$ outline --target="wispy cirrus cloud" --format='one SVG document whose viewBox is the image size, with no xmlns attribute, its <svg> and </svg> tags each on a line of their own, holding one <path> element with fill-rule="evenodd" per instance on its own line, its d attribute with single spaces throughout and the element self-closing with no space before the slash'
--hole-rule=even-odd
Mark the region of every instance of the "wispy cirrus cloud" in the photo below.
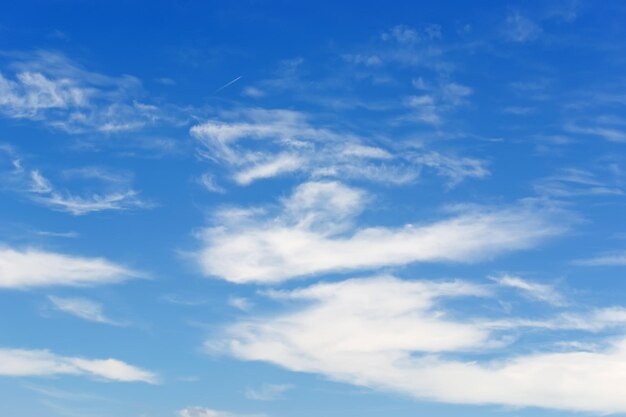
<svg viewBox="0 0 626 417">
<path fill-rule="evenodd" d="M 205 407 L 193 406 L 194 407 L 189 407 L 179 410 L 177 414 L 180 417 L 264 417 L 264 414 L 244 414 L 234 413 L 226 411 L 206 408 Z"/>
<path fill-rule="evenodd" d="M 84 320 L 100 323 L 118 326 L 124 325 L 124 323 L 114 320 L 106 316 L 104 313 L 102 304 L 96 302 L 85 298 L 68 297 L 48 296 L 48 298 L 54 307 L 59 311 L 75 316 Z"/>
<path fill-rule="evenodd" d="M 491 173 L 487 166 L 487 162 L 481 159 L 466 157 L 458 157 L 450 156 L 437 152 L 429 152 L 415 157 L 416 161 L 424 166 L 435 170 L 439 175 L 448 179 L 448 186 L 453 187 L 459 184 L 468 178 L 483 178 L 488 177 Z"/>
<path fill-rule="evenodd" d="M 153 384 L 158 383 L 158 378 L 155 373 L 137 367 L 116 359 L 87 359 L 79 357 L 60 356 L 45 350 L 33 350 L 0 348 L 0 375 L 10 377 L 21 377 L 67 375 L 88 376 L 98 379 L 123 382 L 143 382 Z"/>
<path fill-rule="evenodd" d="M 224 210 L 218 214 L 215 227 L 206 228 L 200 235 L 204 245 L 196 255 L 204 274 L 239 283 L 271 283 L 314 274 L 369 269 L 420 262 L 472 262 L 491 258 L 504 252 L 529 248 L 550 237 L 564 232 L 566 224 L 555 220 L 547 209 L 523 205 L 501 208 L 462 206 L 446 218 L 425 224 L 410 224 L 399 227 L 355 227 L 353 221 L 356 215 L 366 207 L 368 197 L 364 191 L 336 182 L 308 182 L 297 187 L 291 196 L 283 201 L 281 210 L 275 216 L 264 214 L 258 210 Z"/>
<path fill-rule="evenodd" d="M 289 110 L 246 109 L 228 117 L 237 116 L 238 121 L 210 121 L 192 127 L 190 133 L 206 147 L 200 153 L 207 158 L 223 164 L 234 171 L 233 179 L 241 185 L 246 185 L 256 180 L 297 172 L 315 176 L 347 176 L 385 182 L 405 182 L 414 179 L 418 173 L 414 167 L 388 165 L 384 162 L 393 157 L 388 151 L 373 145 L 366 144 L 359 136 L 344 132 L 337 132 L 327 128 L 313 127 L 302 113 Z M 259 150 L 257 144 L 259 140 L 266 150 Z"/>
<path fill-rule="evenodd" d="M 120 211 L 141 208 L 150 208 L 152 204 L 140 198 L 139 193 L 131 187 L 131 176 L 127 174 L 122 174 L 98 167 L 86 167 L 79 169 L 68 169 L 61 172 L 59 176 L 66 182 L 78 183 L 88 190 L 80 195 L 58 187 L 37 169 L 27 169 L 15 150 L 8 150 L 4 153 L 9 157 L 9 167 L 0 167 L 4 168 L 0 175 L 5 180 L 4 188 L 25 195 L 34 202 L 47 207 L 53 210 L 65 212 L 78 216 L 101 211 Z M 94 186 L 100 190 L 94 192 Z"/>
<path fill-rule="evenodd" d="M 565 304 L 565 300 L 563 296 L 550 285 L 529 281 L 517 276 L 506 274 L 499 275 L 491 278 L 499 285 L 512 288 L 520 291 L 524 293 L 530 298 L 534 299 L 558 306 Z"/>
<path fill-rule="evenodd" d="M 444 115 L 456 108 L 467 103 L 469 98 L 474 93 L 471 87 L 452 82 L 443 82 L 431 87 L 423 84 L 423 82 L 416 87 L 424 94 L 418 95 L 411 95 L 405 98 L 404 103 L 407 108 L 411 109 L 410 113 L 399 117 L 397 120 L 404 121 L 416 121 L 436 126 L 441 126 L 444 122 Z"/>
<path fill-rule="evenodd" d="M 624 192 L 617 182 L 615 178 L 601 178 L 590 170 L 574 168 L 561 168 L 557 174 L 541 179 L 534 184 L 534 188 L 538 193 L 548 197 L 559 198 L 581 197 L 620 196 L 624 195 Z"/>
<path fill-rule="evenodd" d="M 626 251 L 615 251 L 617 252 L 606 253 L 594 256 L 577 260 L 576 259 L 573 263 L 577 265 L 586 266 L 626 266 Z"/>
<path fill-rule="evenodd" d="M 571 133 L 583 136 L 599 137 L 608 141 L 621 143 L 626 142 L 626 131 L 623 126 L 618 126 L 606 124 L 582 125 L 578 124 L 570 123 L 565 125 L 565 130 Z"/>
<path fill-rule="evenodd" d="M 103 258 L 87 257 L 82 257 L 47 251 L 33 248 L 18 250 L 3 245 L 0 250 L 0 289 L 24 289 L 49 286 L 85 286 L 118 282 L 142 275 L 138 272 Z"/>
<path fill-rule="evenodd" d="M 29 53 L 4 53 L 0 70 L 0 111 L 7 117 L 40 121 L 54 127 L 72 133 L 91 131 L 106 133 L 112 133 L 139 129 L 164 117 L 156 106 L 141 102 L 141 83 L 137 78 L 127 75 L 115 77 L 85 70 L 78 64 L 60 53 L 42 50 Z"/>
<path fill-rule="evenodd" d="M 502 31 L 506 39 L 512 42 L 524 43 L 537 39 L 542 32 L 541 26 L 537 23 L 517 10 L 515 10 L 508 15 L 505 20 Z"/>
<path fill-rule="evenodd" d="M 419 175 L 422 168 L 432 168 L 433 172 L 450 179 L 451 184 L 457 184 L 468 178 L 483 178 L 489 174 L 486 162 L 479 159 L 408 148 L 395 149 L 346 131 L 338 131 L 325 127 L 315 127 L 304 114 L 289 110 L 244 109 L 224 116 L 225 120 L 215 120 L 193 126 L 189 132 L 204 146 L 199 152 L 204 157 L 228 168 L 232 173 L 232 178 L 238 185 L 248 185 L 254 181 L 288 174 L 303 175 L 313 178 L 347 178 L 400 185 L 414 181 Z M 228 120 L 236 116 L 238 121 Z"/>
<path fill-rule="evenodd" d="M 264 401 L 271 401 L 276 400 L 282 398 L 283 394 L 293 388 L 293 386 L 289 384 L 264 384 L 260 387 L 255 389 L 253 388 L 248 388 L 245 393 L 246 398 L 251 400 Z"/>
</svg>

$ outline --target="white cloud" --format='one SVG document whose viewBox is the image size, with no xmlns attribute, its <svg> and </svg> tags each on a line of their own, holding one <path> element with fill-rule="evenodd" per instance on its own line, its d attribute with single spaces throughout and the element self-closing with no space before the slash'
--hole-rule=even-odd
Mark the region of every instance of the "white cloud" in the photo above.
<svg viewBox="0 0 626 417">
<path fill-rule="evenodd" d="M 99 168 L 91 167 L 62 171 L 62 175 L 67 180 L 93 181 L 103 191 L 97 192 L 90 191 L 79 195 L 58 188 L 39 171 L 26 169 L 14 150 L 9 155 L 12 159 L 11 163 L 12 167 L 10 171 L 0 173 L 6 180 L 5 186 L 11 190 L 25 194 L 36 203 L 49 207 L 53 210 L 66 212 L 75 215 L 83 215 L 95 212 L 114 210 L 116 211 L 152 207 L 151 203 L 144 201 L 139 197 L 139 193 L 130 187 L 131 175 L 122 175 Z"/>
<path fill-rule="evenodd" d="M 120 325 L 122 324 L 109 318 L 104 314 L 102 305 L 91 300 L 83 298 L 69 298 L 53 296 L 49 296 L 48 298 L 57 310 L 70 314 L 85 320 L 114 325 Z"/>
<path fill-rule="evenodd" d="M 453 106 L 457 106 L 465 103 L 466 98 L 473 94 L 473 88 L 457 83 L 450 82 L 442 85 L 441 89 L 441 93 L 444 100 L 448 103 Z"/>
<path fill-rule="evenodd" d="M 233 307 L 239 310 L 246 311 L 250 310 L 253 306 L 252 302 L 248 299 L 243 297 L 230 297 L 228 300 L 228 304 Z"/>
<path fill-rule="evenodd" d="M 428 87 L 420 77 L 418 80 L 413 80 L 414 87 L 428 92 L 424 94 L 407 96 L 404 101 L 404 105 L 412 109 L 412 113 L 407 116 L 401 117 L 400 120 L 417 121 L 428 124 L 435 125 L 441 125 L 444 120 L 444 114 L 468 103 L 468 98 L 472 95 L 474 90 L 470 87 L 458 83 L 450 82 L 442 83 L 436 86 Z"/>
<path fill-rule="evenodd" d="M 516 289 L 525 293 L 530 297 L 540 301 L 559 306 L 564 304 L 565 301 L 561 294 L 556 291 L 552 286 L 528 281 L 516 276 L 505 274 L 493 278 L 499 285 Z"/>
<path fill-rule="evenodd" d="M 490 175 L 490 171 L 488 170 L 486 161 L 474 158 L 464 157 L 459 158 L 447 156 L 437 152 L 428 152 L 416 157 L 417 161 L 425 166 L 436 170 L 440 175 L 449 178 L 449 186 L 456 186 L 467 178 L 484 178 Z"/>
<path fill-rule="evenodd" d="M 203 173 L 198 179 L 198 183 L 204 187 L 208 191 L 217 193 L 221 193 L 226 192 L 217 182 L 213 174 L 207 173 Z"/>
<path fill-rule="evenodd" d="M 505 343 L 486 321 L 454 312 L 443 304 L 444 299 L 490 296 L 486 288 L 459 281 L 435 282 L 380 277 L 317 284 L 301 289 L 268 292 L 270 296 L 289 304 L 283 312 L 243 320 L 227 327 L 224 334 L 206 344 L 208 350 L 228 353 L 240 359 L 269 362 L 294 371 L 316 373 L 334 380 L 386 391 L 399 392 L 423 399 L 462 404 L 493 404 L 518 407 L 528 406 L 603 413 L 626 412 L 626 400 L 621 390 L 626 382 L 626 340 L 618 337 L 600 349 L 589 351 L 593 344 L 568 342 L 555 352 L 549 345 L 532 353 L 521 353 Z M 624 324 L 624 309 L 607 309 L 588 316 L 594 320 Z M 476 352 L 492 352 L 496 355 L 475 355 Z"/>
<path fill-rule="evenodd" d="M 212 121 L 191 127 L 191 134 L 207 148 L 201 152 L 205 157 L 225 164 L 234 170 L 234 178 L 238 183 L 246 185 L 255 180 L 274 176 L 285 172 L 306 171 L 313 175 L 329 176 L 346 175 L 376 179 L 376 171 L 383 171 L 388 168 L 375 163 L 373 156 L 388 155 L 385 150 L 363 144 L 360 138 L 352 134 L 335 132 L 325 128 L 314 128 L 301 113 L 285 110 L 249 109 L 235 113 L 238 118 L 238 122 Z M 261 140 L 265 141 L 267 150 L 262 151 L 249 140 L 257 141 Z M 394 177 L 380 175 L 382 182 Z M 361 146 L 369 152 L 358 152 Z M 395 177 L 407 177 L 406 173 Z"/>
<path fill-rule="evenodd" d="M 80 237 L 78 233 L 74 231 L 60 232 L 52 231 L 38 230 L 34 232 L 36 235 L 48 237 L 69 238 L 71 239 Z"/>
<path fill-rule="evenodd" d="M 607 180 L 600 180 L 590 171 L 572 168 L 561 169 L 559 173 L 555 175 L 547 177 L 536 182 L 534 186 L 535 190 L 540 194 L 551 197 L 565 198 L 570 197 L 595 196 L 619 196 L 624 194 L 623 190 L 614 184 Z"/>
<path fill-rule="evenodd" d="M 304 161 L 298 156 L 286 154 L 280 154 L 268 161 L 264 161 L 256 164 L 242 171 L 238 172 L 235 176 L 235 181 L 242 185 L 247 185 L 259 179 L 271 178 L 286 172 L 291 172 L 300 170 L 303 166 Z"/>
<path fill-rule="evenodd" d="M 271 401 L 275 400 L 280 399 L 285 392 L 293 388 L 292 385 L 286 384 L 263 384 L 260 388 L 256 389 L 248 388 L 245 393 L 246 398 L 251 400 L 264 401 Z"/>
<path fill-rule="evenodd" d="M 146 208 L 151 207 L 151 204 L 147 203 L 139 198 L 137 192 L 133 190 L 118 193 L 100 194 L 94 194 L 87 197 L 79 196 L 68 194 L 64 195 L 56 191 L 49 190 L 36 193 L 45 195 L 34 195 L 33 200 L 52 209 L 69 213 L 73 215 L 83 215 L 95 212 L 114 210 L 126 210 L 134 208 Z"/>
<path fill-rule="evenodd" d="M 112 77 L 87 71 L 61 54 L 44 51 L 37 51 L 30 54 L 6 54 L 5 58 L 12 60 L 4 66 L 4 72 L 9 71 L 13 76 L 8 78 L 0 72 L 0 111 L 9 117 L 30 119 L 43 121 L 49 125 L 73 133 L 88 131 L 96 131 L 108 133 L 138 129 L 161 118 L 160 110 L 154 106 L 138 102 L 135 98 L 139 96 L 141 85 L 138 79 L 130 76 Z"/>
<path fill-rule="evenodd" d="M 581 259 L 574 262 L 576 265 L 587 266 L 626 266 L 626 252 L 618 252 L 609 254 L 601 255 L 585 259 Z"/>
<path fill-rule="evenodd" d="M 344 60 L 353 64 L 362 65 L 369 67 L 375 67 L 379 66 L 383 64 L 383 62 L 380 57 L 374 54 L 370 55 L 352 54 L 346 54 L 342 56 Z"/>
<path fill-rule="evenodd" d="M 583 135 L 600 137 L 608 141 L 621 143 L 626 142 L 626 133 L 625 131 L 614 126 L 608 126 L 604 125 L 600 126 L 582 126 L 574 124 L 567 124 L 564 129 L 568 132 Z"/>
<path fill-rule="evenodd" d="M 240 414 L 223 411 L 201 407 L 193 406 L 195 407 L 188 407 L 178 411 L 178 417 L 262 417 L 262 414 Z"/>
<path fill-rule="evenodd" d="M 409 96 L 405 101 L 406 105 L 416 111 L 416 116 L 418 120 L 424 123 L 435 125 L 441 124 L 442 120 L 439 107 L 435 103 L 434 97 L 430 95 L 421 95 L 419 96 Z"/>
<path fill-rule="evenodd" d="M 492 258 L 504 252 L 530 248 L 547 238 L 563 232 L 564 227 L 552 221 L 549 211 L 525 205 L 505 208 L 457 207 L 456 212 L 447 218 L 427 224 L 410 224 L 399 227 L 354 227 L 351 221 L 363 208 L 367 201 L 365 192 L 334 182 L 311 182 L 300 185 L 289 199 L 282 201 L 282 211 L 274 217 L 264 215 L 258 211 L 225 210 L 218 215 L 217 226 L 206 229 L 200 234 L 205 246 L 196 254 L 204 274 L 239 283 L 257 282 L 271 283 L 314 274 L 368 269 L 419 262 L 472 262 Z"/>
<path fill-rule="evenodd" d="M 234 181 L 240 185 L 247 185 L 258 180 L 296 172 L 314 178 L 352 178 L 392 184 L 405 184 L 415 180 L 424 164 L 432 159 L 435 154 L 439 155 L 439 165 L 450 165 L 466 166 L 469 161 L 484 172 L 484 161 L 449 156 L 403 148 L 395 150 L 378 146 L 359 136 L 345 131 L 337 131 L 324 127 L 314 127 L 303 113 L 287 110 L 246 109 L 223 115 L 223 119 L 206 122 L 192 127 L 190 132 L 203 146 L 199 153 L 208 159 L 226 166 L 231 170 Z M 447 94 L 443 99 L 443 107 L 457 105 L 467 92 L 465 87 L 454 84 L 459 92 Z M 467 177 L 480 177 L 485 176 L 473 169 L 454 180 L 459 181 Z M 419 112 L 431 114 L 437 122 L 440 108 L 432 104 L 432 112 L 423 108 Z M 437 173 L 447 176 L 450 170 L 435 169 Z M 263 141 L 263 148 L 259 149 L 258 141 Z M 418 158 L 424 153 L 424 158 Z"/>
<path fill-rule="evenodd" d="M 247 86 L 242 90 L 242 94 L 245 96 L 258 99 L 259 98 L 261 98 L 265 96 L 265 92 L 262 90 L 256 87 L 252 86 Z"/>
<path fill-rule="evenodd" d="M 84 375 L 112 381 L 157 383 L 158 379 L 156 374 L 115 359 L 89 359 L 56 355 L 46 350 L 32 350 L 0 348 L 0 375 L 16 377 L 66 375 Z"/>
<path fill-rule="evenodd" d="M 104 283 L 118 282 L 131 277 L 138 277 L 138 273 L 120 265 L 102 258 L 92 258 L 80 257 L 34 249 L 17 250 L 6 247 L 0 247 L 0 288 L 11 288 L 20 289 L 44 286 L 62 285 L 67 286 L 77 286 L 92 285 Z"/>
<path fill-rule="evenodd" d="M 537 38 L 541 34 L 542 30 L 540 26 L 528 18 L 524 16 L 519 12 L 515 11 L 508 15 L 505 21 L 504 33 L 508 40 L 521 43 L 531 41 Z"/>
<path fill-rule="evenodd" d="M 611 329 L 626 329 L 626 309 L 621 307 L 606 307 L 587 310 L 583 312 L 572 312 L 568 311 L 562 312 L 553 317 L 540 319 L 527 319 L 509 318 L 498 320 L 487 320 L 481 323 L 483 328 L 493 330 L 511 330 L 525 328 L 532 328 L 538 330 L 573 330 L 598 333 Z M 556 307 L 562 307 L 567 304 L 561 303 L 555 304 L 551 304 Z M 577 345 L 584 346 L 583 342 L 576 341 L 572 346 Z"/>
<path fill-rule="evenodd" d="M 405 25 L 397 25 L 387 32 L 384 32 L 381 36 L 382 40 L 387 41 L 394 40 L 400 43 L 405 44 L 409 44 L 419 42 L 420 38 L 418 32 L 414 29 Z"/>
<path fill-rule="evenodd" d="M 374 147 L 357 144 L 350 144 L 342 150 L 342 154 L 348 156 L 352 156 L 373 159 L 392 159 L 393 157 L 389 152 L 383 149 Z"/>
<path fill-rule="evenodd" d="M 33 116 L 40 110 L 53 108 L 82 107 L 86 105 L 89 92 L 78 87 L 73 86 L 70 80 L 65 79 L 57 80 L 50 80 L 40 73 L 24 72 L 17 74 L 15 81 L 8 80 L 0 74 L 0 105 L 15 117 L 22 117 Z"/>
</svg>

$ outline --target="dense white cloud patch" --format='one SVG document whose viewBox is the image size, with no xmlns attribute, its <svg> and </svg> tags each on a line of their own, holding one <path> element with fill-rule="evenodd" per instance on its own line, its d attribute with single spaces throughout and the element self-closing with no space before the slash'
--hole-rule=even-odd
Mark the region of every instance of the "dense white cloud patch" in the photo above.
<svg viewBox="0 0 626 417">
<path fill-rule="evenodd" d="M 111 381 L 157 383 L 158 379 L 154 373 L 128 364 L 116 359 L 86 359 L 78 357 L 70 357 L 57 355 L 45 350 L 33 350 L 0 348 L 0 376 L 20 377 L 64 375 L 77 375 L 88 376 Z"/>
<path fill-rule="evenodd" d="M 328 272 L 366 269 L 420 262 L 471 262 L 488 259 L 504 252 L 529 248 L 549 237 L 563 232 L 565 227 L 553 220 L 547 210 L 526 205 L 501 208 L 477 207 L 458 207 L 447 218 L 429 223 L 403 225 L 399 227 L 355 227 L 351 220 L 365 207 L 367 196 L 363 191 L 335 182 L 310 182 L 298 186 L 291 197 L 283 200 L 280 214 L 271 217 L 258 210 L 244 210 L 232 209 L 221 211 L 215 220 L 216 226 L 205 229 L 201 234 L 205 246 L 196 255 L 205 274 L 239 283 L 256 282 L 267 283 L 278 282 L 296 277 Z"/>
<path fill-rule="evenodd" d="M 586 343 L 571 341 L 567 345 L 545 345 L 544 350 L 531 353 L 516 353 L 515 348 L 502 344 L 510 338 L 501 338 L 489 321 L 460 315 L 443 304 L 443 299 L 490 296 L 487 288 L 459 281 L 439 282 L 400 280 L 389 276 L 318 284 L 302 289 L 268 292 L 270 296 L 288 303 L 287 312 L 246 319 L 228 326 L 220 337 L 207 342 L 207 350 L 225 352 L 241 359 L 270 362 L 295 371 L 317 373 L 338 381 L 411 395 L 417 398 L 463 404 L 496 404 L 510 406 L 534 406 L 567 410 L 607 413 L 626 411 L 626 400 L 621 389 L 626 383 L 626 339 L 619 337 L 603 343 L 603 347 L 581 348 Z M 582 325 L 588 319 L 624 326 L 624 308 L 602 310 L 579 318 Z M 472 355 L 467 360 L 461 359 L 470 352 L 500 352 L 496 359 Z M 567 328 L 566 323 L 547 327 L 543 331 Z M 509 324 L 516 328 L 529 325 L 521 321 Z M 537 322 L 531 325 L 539 327 L 542 323 Z"/>
<path fill-rule="evenodd" d="M 20 289 L 36 287 L 60 285 L 67 286 L 77 286 L 94 285 L 103 283 L 118 282 L 131 277 L 138 277 L 138 273 L 123 266 L 102 258 L 95 258 L 81 257 L 35 249 L 18 250 L 7 247 L 0 247 L 0 288 L 11 288 Z"/>
<path fill-rule="evenodd" d="M 223 119 L 210 121 L 193 126 L 189 132 L 204 146 L 200 153 L 206 158 L 225 165 L 232 171 L 232 178 L 240 185 L 247 185 L 257 180 L 293 173 L 298 173 L 314 178 L 354 178 L 393 184 L 404 184 L 416 180 L 422 167 L 433 168 L 436 173 L 451 178 L 451 182 L 457 184 L 467 178 L 482 178 L 489 174 L 485 162 L 478 159 L 466 158 L 408 149 L 396 150 L 376 145 L 357 135 L 324 127 L 315 127 L 304 114 L 289 110 L 246 109 L 224 115 Z M 451 92 L 452 95 L 466 94 L 462 92 Z"/>
</svg>

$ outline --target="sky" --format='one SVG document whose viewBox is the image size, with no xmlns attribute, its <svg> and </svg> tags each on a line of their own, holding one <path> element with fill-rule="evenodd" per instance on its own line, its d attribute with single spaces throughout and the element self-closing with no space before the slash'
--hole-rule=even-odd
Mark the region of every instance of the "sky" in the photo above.
<svg viewBox="0 0 626 417">
<path fill-rule="evenodd" d="M 26 1 L 0 3 L 0 415 L 26 417 L 375 417 L 383 416 L 544 417 L 626 415 L 626 222 L 626 3 L 611 0 L 338 2 L 316 1 Z"/>
</svg>

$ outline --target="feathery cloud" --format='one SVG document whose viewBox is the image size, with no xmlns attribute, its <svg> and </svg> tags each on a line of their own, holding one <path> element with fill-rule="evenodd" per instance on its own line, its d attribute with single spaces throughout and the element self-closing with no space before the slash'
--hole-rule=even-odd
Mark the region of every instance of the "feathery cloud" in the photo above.
<svg viewBox="0 0 626 417">
<path fill-rule="evenodd" d="M 7 77 L 0 71 L 0 112 L 9 117 L 36 120 L 71 133 L 78 133 L 88 131 L 107 133 L 135 130 L 162 118 L 160 110 L 153 105 L 142 103 L 136 99 L 140 96 L 141 84 L 137 78 L 128 75 L 113 77 L 85 70 L 62 54 L 40 50 L 32 53 L 9 54 L 3 55 L 10 60 L 3 66 L 3 72 L 10 72 L 12 76 Z"/>
<path fill-rule="evenodd" d="M 55 308 L 60 311 L 70 314 L 85 320 L 112 325 L 122 325 L 122 324 L 109 318 L 104 314 L 102 304 L 83 298 L 72 298 L 53 296 L 48 296 L 48 298 Z"/>
<path fill-rule="evenodd" d="M 499 285 L 516 289 L 521 291 L 528 295 L 531 298 L 551 304 L 556 305 L 563 305 L 565 301 L 562 295 L 555 290 L 552 286 L 528 281 L 516 276 L 506 274 L 491 278 Z"/>
<path fill-rule="evenodd" d="M 15 151 L 11 150 L 10 152 L 4 152 L 10 159 L 11 168 L 5 171 L 0 164 L 0 176 L 5 179 L 5 188 L 26 195 L 33 201 L 50 209 L 69 213 L 78 216 L 96 212 L 113 210 L 118 211 L 140 208 L 150 208 L 152 204 L 140 198 L 139 193 L 130 187 L 131 175 L 123 175 L 100 168 L 94 167 L 88 167 L 79 169 L 65 170 L 60 174 L 67 180 L 78 180 L 95 183 L 100 192 L 91 191 L 80 194 L 76 194 L 60 188 L 47 178 L 38 169 L 27 169 Z"/>
<path fill-rule="evenodd" d="M 325 178 L 350 178 L 399 185 L 414 181 L 418 176 L 422 167 L 430 167 L 437 174 L 450 178 L 452 183 L 457 184 L 467 178 L 483 178 L 489 174 L 484 161 L 473 158 L 461 158 L 432 151 L 426 152 L 420 150 L 384 148 L 363 137 L 346 131 L 314 126 L 303 113 L 287 110 L 246 109 L 223 115 L 225 120 L 213 120 L 193 126 L 189 133 L 202 144 L 201 155 L 231 170 L 234 181 L 240 185 L 248 185 L 255 181 L 290 173 L 304 175 L 314 179 Z M 460 104 L 461 99 L 471 93 L 471 89 L 455 84 L 450 84 L 443 106 Z M 230 121 L 236 117 L 238 121 Z"/>
</svg>

